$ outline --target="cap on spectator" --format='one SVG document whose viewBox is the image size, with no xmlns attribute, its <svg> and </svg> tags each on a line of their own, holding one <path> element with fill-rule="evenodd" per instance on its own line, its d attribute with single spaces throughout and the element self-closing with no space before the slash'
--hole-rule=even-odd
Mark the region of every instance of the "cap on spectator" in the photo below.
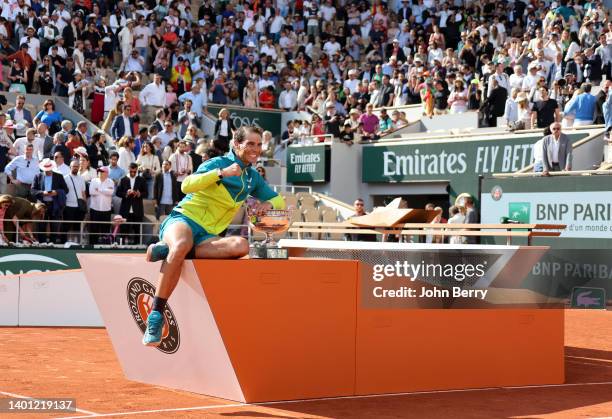
<svg viewBox="0 0 612 419">
<path fill-rule="evenodd" d="M 335 104 L 331 102 L 328 102 L 326 106 L 326 108 L 335 108 Z"/>
<path fill-rule="evenodd" d="M 396 38 L 395 37 L 392 41 L 392 43 L 399 43 L 399 40 Z"/>
<path fill-rule="evenodd" d="M 359 115 L 359 113 L 360 113 L 358 109 L 354 108 L 350 110 L 349 115 L 351 115 L 355 114 Z"/>
<path fill-rule="evenodd" d="M 82 72 L 78 69 L 75 69 L 73 73 L 75 75 L 80 75 L 81 73 Z"/>
<path fill-rule="evenodd" d="M 254 48 L 257 46 L 251 41 L 249 41 L 247 45 L 247 47 Z"/>
<path fill-rule="evenodd" d="M 39 165 L 39 168 L 43 171 L 50 171 L 56 168 L 54 161 L 48 158 L 44 158 Z"/>
<path fill-rule="evenodd" d="M 266 68 L 266 72 L 273 73 L 275 72 L 275 70 L 273 66 L 269 66 Z"/>
<path fill-rule="evenodd" d="M 262 41 L 266 41 L 268 39 L 264 36 L 263 36 L 259 39 Z"/>
<path fill-rule="evenodd" d="M 358 74 L 358 71 L 355 69 L 351 69 L 348 71 L 348 75 L 354 75 Z"/>
<path fill-rule="evenodd" d="M 130 18 L 126 20 L 126 25 L 129 25 L 130 23 L 134 23 L 134 20 Z"/>
<path fill-rule="evenodd" d="M 102 172 L 109 173 L 109 168 L 106 166 L 102 166 L 97 168 L 97 172 Z"/>
<path fill-rule="evenodd" d="M 3 128 L 13 129 L 15 128 L 14 124 L 12 120 L 6 120 L 4 125 Z"/>
</svg>

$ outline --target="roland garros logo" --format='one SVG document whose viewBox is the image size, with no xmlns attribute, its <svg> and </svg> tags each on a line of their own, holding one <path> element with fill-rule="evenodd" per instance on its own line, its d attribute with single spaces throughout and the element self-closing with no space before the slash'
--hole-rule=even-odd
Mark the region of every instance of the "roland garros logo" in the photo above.
<svg viewBox="0 0 612 419">
<path fill-rule="evenodd" d="M 154 286 L 143 278 L 135 277 L 128 282 L 127 289 L 127 298 L 130 312 L 143 335 L 147 326 L 146 320 L 152 308 L 155 291 Z M 176 318 L 169 305 L 166 305 L 164 313 L 164 323 L 162 331 L 162 340 L 157 349 L 167 354 L 175 353 L 178 349 L 180 344 L 180 334 Z"/>
</svg>

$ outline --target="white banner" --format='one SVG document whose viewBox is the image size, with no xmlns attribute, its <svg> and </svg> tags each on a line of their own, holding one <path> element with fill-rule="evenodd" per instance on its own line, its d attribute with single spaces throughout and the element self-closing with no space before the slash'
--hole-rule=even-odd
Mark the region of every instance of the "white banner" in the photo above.
<svg viewBox="0 0 612 419">
<path fill-rule="evenodd" d="M 562 232 L 561 237 L 570 238 L 589 238 L 612 239 L 612 191 L 566 192 L 541 192 L 519 193 L 506 193 L 494 187 L 493 191 L 483 191 L 481 198 L 481 223 L 499 223 L 501 217 L 508 217 L 523 223 L 542 224 L 567 224 L 566 229 Z"/>
</svg>

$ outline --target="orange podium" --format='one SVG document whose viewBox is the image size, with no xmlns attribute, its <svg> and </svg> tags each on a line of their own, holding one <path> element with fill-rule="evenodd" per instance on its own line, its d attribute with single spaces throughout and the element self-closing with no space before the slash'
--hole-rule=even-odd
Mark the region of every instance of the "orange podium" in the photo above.
<svg viewBox="0 0 612 419">
<path fill-rule="evenodd" d="M 259 402 L 431 390 L 563 383 L 564 378 L 563 349 L 563 311 L 555 309 L 388 309 L 366 308 L 360 302 L 360 261 L 293 258 L 286 260 L 197 260 L 185 262 L 179 283 L 168 304 L 162 344 L 159 349 L 142 346 L 141 340 L 161 263 L 146 263 L 141 255 L 113 256 L 109 264 L 109 255 L 89 253 L 78 256 L 126 377 L 132 380 L 244 402 Z"/>
</svg>

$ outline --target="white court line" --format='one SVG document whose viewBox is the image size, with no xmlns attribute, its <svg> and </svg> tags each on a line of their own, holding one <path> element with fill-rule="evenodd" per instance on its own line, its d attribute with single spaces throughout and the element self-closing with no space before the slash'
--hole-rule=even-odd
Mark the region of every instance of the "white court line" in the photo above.
<svg viewBox="0 0 612 419">
<path fill-rule="evenodd" d="M 40 399 L 33 397 L 26 396 L 13 393 L 6 392 L 0 391 L 0 394 L 3 395 L 15 398 L 26 399 L 36 400 L 40 400 Z M 76 411 L 87 415 L 89 416 L 80 416 L 83 417 L 89 417 L 93 416 L 98 415 L 97 413 L 89 411 L 83 409 L 75 408 Z"/>
<path fill-rule="evenodd" d="M 123 412 L 100 414 L 95 414 L 92 416 L 75 416 L 59 418 L 57 419 L 78 419 L 96 417 L 105 417 L 122 416 L 154 413 L 214 409 L 235 407 L 262 406 L 262 407 L 281 404 L 289 404 L 335 400 L 345 400 L 375 398 L 431 394 L 484 391 L 512 389 L 556 388 L 561 387 L 589 386 L 594 385 L 612 385 L 612 381 L 609 382 L 601 382 L 579 383 L 541 385 L 503 387 L 495 387 L 471 389 L 438 390 L 432 391 L 411 392 L 370 395 L 347 396 L 310 399 L 279 401 L 256 403 L 240 403 L 219 405 L 199 406 L 184 408 L 174 408 Z"/>
</svg>

